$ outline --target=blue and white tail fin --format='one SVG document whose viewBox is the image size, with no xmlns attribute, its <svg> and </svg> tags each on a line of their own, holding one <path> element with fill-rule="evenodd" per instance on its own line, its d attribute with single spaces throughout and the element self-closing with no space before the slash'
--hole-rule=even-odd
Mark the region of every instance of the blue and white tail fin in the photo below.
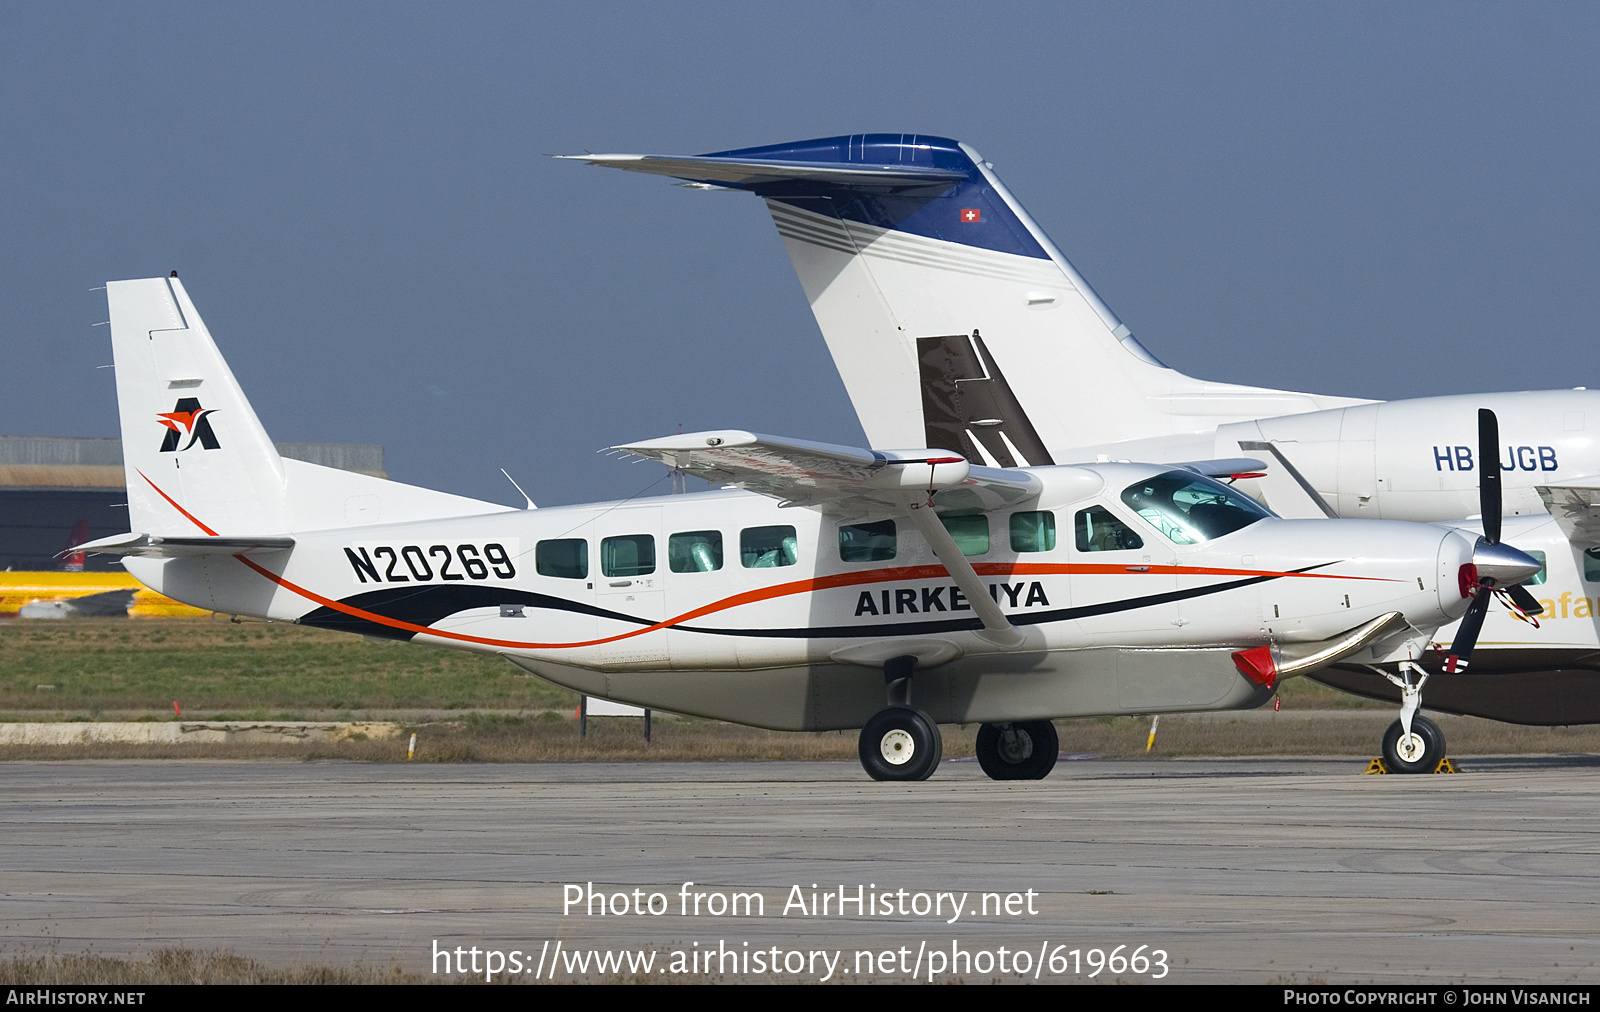
<svg viewBox="0 0 1600 1012">
<path fill-rule="evenodd" d="M 861 134 L 692 156 L 570 155 L 596 165 L 676 177 L 698 185 L 748 190 L 765 199 L 869 439 L 873 446 L 948 446 L 989 465 L 1040 464 L 1069 458 L 1071 449 L 1204 430 L 1226 422 L 1341 406 L 1359 401 L 1196 380 L 1164 366 L 1146 351 L 1017 202 L 975 150 L 951 139 L 910 134 Z"/>
<path fill-rule="evenodd" d="M 280 457 L 179 280 L 175 277 L 111 282 L 107 286 L 131 529 L 136 534 L 163 536 L 260 536 L 365 524 L 500 512 L 506 507 Z"/>
</svg>

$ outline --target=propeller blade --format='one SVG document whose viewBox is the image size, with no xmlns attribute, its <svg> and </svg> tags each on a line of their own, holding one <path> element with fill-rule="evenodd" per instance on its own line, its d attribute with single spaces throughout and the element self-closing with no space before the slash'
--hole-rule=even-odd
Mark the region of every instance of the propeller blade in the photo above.
<svg viewBox="0 0 1600 1012">
<path fill-rule="evenodd" d="M 1537 599 L 1521 584 L 1517 584 L 1506 589 L 1515 604 L 1527 615 L 1534 616 L 1542 614 L 1544 609 Z"/>
<path fill-rule="evenodd" d="M 1462 620 L 1455 639 L 1451 645 L 1444 669 L 1447 674 L 1466 671 L 1482 626 L 1492 592 L 1489 587 L 1480 587 Z"/>
<path fill-rule="evenodd" d="M 1497 418 L 1492 409 L 1479 409 L 1478 415 L 1479 429 L 1479 464 L 1480 470 L 1479 487 L 1480 509 L 1485 539 L 1491 544 L 1499 544 L 1501 532 L 1502 499 L 1499 454 L 1499 434 Z"/>
</svg>

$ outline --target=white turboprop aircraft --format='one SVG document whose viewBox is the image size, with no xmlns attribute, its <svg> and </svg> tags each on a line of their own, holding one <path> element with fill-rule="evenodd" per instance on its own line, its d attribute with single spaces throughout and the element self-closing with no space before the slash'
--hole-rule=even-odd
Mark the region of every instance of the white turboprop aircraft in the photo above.
<svg viewBox="0 0 1600 1012">
<path fill-rule="evenodd" d="M 945 445 L 981 464 L 1002 467 L 1099 460 L 1186 460 L 1256 454 L 1268 466 L 1236 483 L 1284 516 L 1464 521 L 1481 513 L 1476 482 L 1491 455 L 1502 474 L 1510 540 L 1549 563 L 1536 578 L 1546 627 L 1536 633 L 1510 608 L 1490 611 L 1472 678 L 1435 683 L 1429 706 L 1525 723 L 1600 723 L 1600 446 L 1600 391 L 1570 390 L 1420 398 L 1384 403 L 1208 382 L 1166 368 L 1138 343 L 969 145 L 926 135 L 865 134 L 690 156 L 571 155 L 595 165 L 675 177 L 700 187 L 748 190 L 764 198 L 872 446 Z M 1348 664 L 1319 673 L 1319 681 L 1391 699 L 1397 693 L 1373 672 Z M 1494 409 L 1512 437 L 1483 448 L 1463 439 L 1478 407 Z"/>
<path fill-rule="evenodd" d="M 143 584 L 199 608 L 498 654 L 562 686 L 619 701 L 783 730 L 861 729 L 860 760 L 875 779 L 923 780 L 940 760 L 939 723 L 980 722 L 979 761 L 995 779 L 1042 778 L 1056 762 L 1055 717 L 1254 707 L 1271 697 L 1276 681 L 1342 660 L 1399 665 L 1406 700 L 1383 745 L 1391 769 L 1433 770 L 1445 750 L 1438 727 L 1416 713 L 1423 674 L 1415 664 L 1441 623 L 1482 614 L 1490 596 L 1537 571 L 1539 563 L 1508 546 L 1432 525 L 1382 521 L 1284 520 L 1211 478 L 1260 463 L 1240 458 L 1178 466 L 1117 463 L 995 470 L 943 449 L 874 451 L 726 431 L 685 434 L 614 448 L 741 488 L 596 505 L 517 510 L 279 457 L 176 276 L 107 285 L 132 531 L 75 548 L 117 554 Z M 1465 633 L 1454 647 L 1464 665 L 1474 643 Z"/>
</svg>

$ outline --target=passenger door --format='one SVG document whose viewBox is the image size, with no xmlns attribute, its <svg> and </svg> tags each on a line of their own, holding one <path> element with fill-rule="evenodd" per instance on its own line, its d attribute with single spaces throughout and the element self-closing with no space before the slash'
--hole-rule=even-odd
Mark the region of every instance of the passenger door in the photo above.
<svg viewBox="0 0 1600 1012">
<path fill-rule="evenodd" d="M 619 507 L 597 518 L 593 527 L 596 546 L 595 598 L 597 607 L 619 618 L 600 617 L 600 637 L 625 636 L 599 646 L 600 663 L 610 668 L 665 667 L 669 656 L 666 632 L 661 630 L 626 636 L 665 618 L 664 572 L 666 565 L 660 530 L 660 507 Z"/>
</svg>

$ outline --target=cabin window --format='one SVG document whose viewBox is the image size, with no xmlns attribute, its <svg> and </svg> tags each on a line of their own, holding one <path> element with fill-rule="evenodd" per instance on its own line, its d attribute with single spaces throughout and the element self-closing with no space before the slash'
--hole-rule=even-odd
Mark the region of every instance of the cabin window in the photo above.
<svg viewBox="0 0 1600 1012">
<path fill-rule="evenodd" d="M 741 533 L 741 561 L 744 568 L 775 568 L 795 565 L 798 560 L 796 529 L 792 526 L 780 525 L 744 529 Z"/>
<path fill-rule="evenodd" d="M 841 560 L 845 562 L 868 562 L 893 560 L 897 555 L 897 535 L 895 522 L 891 519 L 875 523 L 856 525 L 840 525 L 839 530 L 839 550 Z"/>
<path fill-rule="evenodd" d="M 1016 512 L 1010 516 L 1010 546 L 1012 551 L 1019 553 L 1032 553 L 1053 551 L 1056 546 L 1056 530 L 1054 513 L 1049 511 Z"/>
<path fill-rule="evenodd" d="M 1541 568 L 1535 575 L 1524 581 L 1521 585 L 1528 586 L 1543 585 L 1547 577 L 1547 558 L 1545 552 L 1536 550 L 1527 550 L 1527 554 L 1539 562 Z M 1586 571 L 1586 579 L 1589 576 Z"/>
<path fill-rule="evenodd" d="M 653 535 L 640 534 L 606 538 L 601 541 L 601 565 L 603 575 L 607 577 L 630 577 L 652 574 L 656 567 Z"/>
<path fill-rule="evenodd" d="M 556 539 L 538 542 L 535 550 L 536 570 L 539 575 L 568 579 L 587 579 L 589 564 L 586 539 Z"/>
<path fill-rule="evenodd" d="M 980 512 L 964 511 L 942 514 L 938 517 L 964 556 L 978 556 L 988 552 L 990 542 L 988 520 L 987 516 Z"/>
<path fill-rule="evenodd" d="M 1585 549 L 1582 554 L 1583 562 L 1583 577 L 1586 582 L 1595 583 L 1600 583 L 1600 547 Z"/>
<path fill-rule="evenodd" d="M 1170 471 L 1138 482 L 1125 489 L 1121 495 L 1122 501 L 1174 543 L 1180 545 L 1201 543 L 1225 536 L 1272 515 L 1257 502 L 1211 479 L 1187 471 Z"/>
<path fill-rule="evenodd" d="M 1086 552 L 1130 550 L 1143 548 L 1143 540 L 1117 517 L 1101 506 L 1094 506 L 1077 512 L 1075 519 L 1075 541 L 1078 552 Z"/>
<path fill-rule="evenodd" d="M 697 531 L 670 535 L 668 546 L 669 567 L 672 572 L 681 573 L 710 572 L 720 570 L 723 564 L 723 549 L 722 536 L 719 531 Z"/>
</svg>

